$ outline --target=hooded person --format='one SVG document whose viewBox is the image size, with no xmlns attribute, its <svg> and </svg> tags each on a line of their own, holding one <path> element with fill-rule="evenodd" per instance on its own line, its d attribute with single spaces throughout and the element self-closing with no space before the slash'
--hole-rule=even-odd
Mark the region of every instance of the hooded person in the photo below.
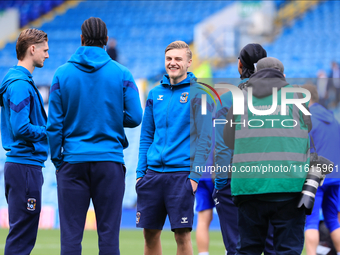
<svg viewBox="0 0 340 255">
<path fill-rule="evenodd" d="M 261 59 L 267 57 L 267 52 L 260 44 L 252 43 L 246 45 L 240 52 L 238 59 L 238 70 L 240 75 L 241 81 L 238 86 L 242 90 L 246 85 L 250 77 L 255 71 L 255 64 Z M 232 153 L 229 148 L 225 146 L 223 139 L 223 129 L 221 125 L 217 125 L 216 128 L 216 145 L 215 160 L 218 165 L 223 166 L 227 166 L 229 165 Z M 223 105 L 218 104 L 217 107 L 215 117 L 217 119 L 225 119 L 227 115 L 233 104 L 233 99 L 231 91 L 225 93 L 220 96 Z M 227 184 L 227 180 L 226 176 L 217 176 L 215 183 L 215 188 L 220 189 Z"/>
<path fill-rule="evenodd" d="M 255 73 L 251 76 L 243 90 L 244 98 L 245 113 L 241 115 L 233 115 L 232 111 L 228 111 L 227 120 L 234 125 L 224 125 L 224 139 L 227 146 L 234 149 L 234 153 L 232 162 L 233 168 L 231 183 L 231 192 L 235 203 L 238 207 L 238 226 L 240 234 L 240 240 L 237 250 L 237 254 L 261 254 L 264 247 L 269 224 L 274 226 L 274 246 L 276 254 L 301 254 L 304 242 L 304 234 L 305 212 L 304 208 L 296 208 L 308 171 L 297 171 L 309 165 L 309 143 L 308 126 L 304 121 L 302 111 L 295 105 L 287 105 L 287 114 L 283 115 L 280 110 L 282 88 L 294 88 L 285 79 L 283 64 L 276 58 L 263 58 L 258 62 Z M 277 89 L 277 103 L 276 108 L 272 109 L 273 99 L 273 88 Z M 298 98 L 298 92 L 285 94 L 288 99 Z M 271 109 L 271 114 L 266 114 L 262 111 Z M 249 98 L 248 93 L 253 93 Z M 292 126 L 292 122 L 297 124 Z"/>
<path fill-rule="evenodd" d="M 311 113 L 311 118 L 313 127 L 310 133 L 314 140 L 315 148 L 311 148 L 311 152 L 315 152 L 320 156 L 322 156 L 334 162 L 334 169 L 325 179 L 322 186 L 317 189 L 315 196 L 315 200 L 313 210 L 311 215 L 307 215 L 306 219 L 305 244 L 307 253 L 310 254 L 316 253 L 320 238 L 320 246 L 322 235 L 330 236 L 335 248 L 339 254 L 340 250 L 340 227 L 338 219 L 339 194 L 340 182 L 340 175 L 338 168 L 340 161 L 339 157 L 340 151 L 340 126 L 333 113 L 319 104 L 319 98 L 317 88 L 311 84 L 307 84 L 302 87 L 311 92 L 311 99 L 309 103 L 309 109 Z M 323 233 L 320 228 L 320 210 L 322 209 L 325 224 L 329 231 L 329 233 Z"/>
<path fill-rule="evenodd" d="M 239 235 L 237 223 L 237 208 L 233 202 L 231 196 L 230 181 L 227 170 L 222 172 L 216 173 L 215 186 L 212 196 L 215 202 L 217 212 L 219 217 L 221 230 L 225 247 L 228 253 L 232 255 L 236 253 L 236 247 Z M 261 59 L 267 56 L 266 50 L 259 44 L 253 43 L 246 45 L 240 52 L 238 59 L 238 70 L 240 75 L 241 81 L 238 86 L 241 90 L 246 85 L 249 79 L 255 72 L 255 64 Z M 215 125 L 215 165 L 227 169 L 231 162 L 233 150 L 226 146 L 223 139 L 223 125 Z M 232 106 L 233 97 L 230 91 L 221 95 L 222 105 L 218 104 L 216 112 L 215 119 L 225 119 Z M 273 246 L 273 231 L 272 226 L 270 226 L 266 240 L 266 245 L 264 251 L 265 255 L 275 254 Z"/>
<path fill-rule="evenodd" d="M 267 57 L 267 53 L 266 50 L 259 44 L 253 43 L 251 44 L 247 44 L 240 52 L 238 59 L 239 59 L 238 64 L 238 68 L 240 75 L 241 80 L 248 78 L 254 73 L 255 69 L 255 64 L 261 59 Z"/>
<path fill-rule="evenodd" d="M 102 254 L 119 254 L 119 233 L 122 210 L 122 201 L 125 188 L 125 170 L 123 155 L 123 150 L 129 146 L 123 127 L 133 128 L 140 124 L 142 117 L 142 111 L 138 89 L 130 72 L 127 68 L 112 60 L 103 48 L 108 39 L 106 25 L 100 18 L 91 17 L 82 24 L 81 45 L 67 63 L 58 68 L 54 76 L 50 91 L 49 108 L 49 116 L 47 126 L 47 132 L 51 154 L 51 159 L 56 167 L 61 239 L 61 254 L 81 254 L 81 243 L 85 222 L 86 215 L 91 197 L 94 205 L 97 222 L 97 230 L 99 238 L 99 248 Z"/>
</svg>

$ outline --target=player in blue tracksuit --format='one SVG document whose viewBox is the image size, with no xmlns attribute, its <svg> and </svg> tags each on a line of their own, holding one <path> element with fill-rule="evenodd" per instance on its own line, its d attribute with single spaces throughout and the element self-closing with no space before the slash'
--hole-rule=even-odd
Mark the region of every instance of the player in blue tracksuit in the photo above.
<svg viewBox="0 0 340 255">
<path fill-rule="evenodd" d="M 303 88 L 308 89 L 311 94 L 311 99 L 309 103 L 309 111 L 311 112 L 312 128 L 310 133 L 313 138 L 317 154 L 331 160 L 334 164 L 334 171 L 327 175 L 322 186 L 317 189 L 313 210 L 311 215 L 307 215 L 305 231 L 306 247 L 307 254 L 315 254 L 319 241 L 319 235 L 320 209 L 322 209 L 325 223 L 330 233 L 334 246 L 339 254 L 340 250 L 340 226 L 338 218 L 339 193 L 340 183 L 340 175 L 339 171 L 340 159 L 340 126 L 331 111 L 329 111 L 318 103 L 319 99 L 316 87 L 312 85 L 304 85 Z M 311 152 L 314 152 L 314 148 L 311 148 Z"/>
<path fill-rule="evenodd" d="M 0 91 L 1 113 L 1 135 L 3 148 L 7 151 L 6 156 L 7 156 L 4 168 L 5 194 L 8 205 L 9 223 L 10 228 L 5 247 L 5 255 L 26 255 L 30 253 L 34 246 L 36 239 L 41 208 L 41 192 L 43 181 L 42 168 L 47 158 L 48 150 L 46 131 L 46 123 L 47 119 L 42 98 L 33 80 L 32 73 L 36 67 L 43 67 L 45 59 L 49 58 L 48 51 L 47 34 L 42 31 L 35 29 L 26 29 L 20 34 L 16 45 L 18 64 L 9 70 L 4 79 L 1 85 Z"/>
<path fill-rule="evenodd" d="M 177 254 L 189 255 L 193 253 L 190 234 L 193 222 L 193 214 L 194 196 L 201 173 L 201 167 L 205 166 L 207 158 L 211 149 L 212 115 L 214 107 L 211 98 L 204 92 L 203 87 L 197 84 L 195 76 L 187 70 L 192 61 L 192 54 L 187 44 L 181 41 L 176 41 L 167 46 L 165 53 L 165 67 L 168 74 L 164 75 L 160 85 L 150 91 L 147 99 L 142 126 L 136 187 L 137 195 L 137 203 L 136 226 L 144 229 L 145 246 L 144 254 L 161 254 L 160 236 L 167 214 L 169 217 L 172 231 L 174 231 L 177 244 Z M 202 105 L 205 101 L 202 95 L 204 93 L 207 103 Z M 206 106 L 206 114 L 202 106 Z"/>
<path fill-rule="evenodd" d="M 230 185 L 230 178 L 228 178 L 228 172 L 224 171 L 216 172 L 215 187 L 212 197 L 215 203 L 216 209 L 219 217 L 221 230 L 224 244 L 228 254 L 235 254 L 239 234 L 237 224 L 237 208 L 232 201 Z M 224 166 L 228 167 L 231 163 L 233 151 L 225 145 L 223 138 L 223 131 L 224 125 L 217 124 L 215 127 L 215 164 L 217 169 L 223 169 Z M 232 104 L 232 96 L 231 91 L 220 96 L 223 105 L 218 104 L 215 116 L 215 119 L 221 119 L 225 120 L 228 112 Z"/>
<path fill-rule="evenodd" d="M 196 236 L 196 240 L 198 252 L 198 255 L 209 255 L 209 229 L 211 222 L 213 218 L 213 209 L 215 206 L 212 195 L 214 188 L 214 175 L 213 171 L 209 170 L 214 164 L 214 150 L 212 150 L 205 165 L 207 166 L 201 176 L 200 181 L 197 188 L 196 197 L 196 205 L 197 217 Z M 212 148 L 214 148 L 214 128 L 212 131 Z"/>
<path fill-rule="evenodd" d="M 224 125 L 216 124 L 215 127 L 215 158 L 216 170 L 221 169 L 221 172 L 216 172 L 215 185 L 215 189 L 212 196 L 214 200 L 220 221 L 220 225 L 224 244 L 228 254 L 236 254 L 236 248 L 239 237 L 239 233 L 237 223 L 237 214 L 238 210 L 233 201 L 231 196 L 230 177 L 231 174 L 226 171 L 231 163 L 233 152 L 233 150 L 226 146 L 223 139 L 223 133 Z M 245 85 L 249 78 L 254 72 L 254 64 L 258 62 L 258 60 L 267 56 L 266 51 L 258 44 L 248 44 L 240 52 L 238 64 L 238 70 L 240 74 L 241 82 L 238 87 L 242 89 Z M 220 96 L 223 105 L 218 104 L 216 112 L 215 119 L 225 120 L 230 108 L 232 107 L 233 100 L 231 92 L 227 92 Z M 273 244 L 273 228 L 270 224 L 268 235 L 266 241 L 266 246 L 264 252 L 266 255 L 275 254 Z"/>
<path fill-rule="evenodd" d="M 49 114 L 47 130 L 52 160 L 56 167 L 57 171 L 58 198 L 61 238 L 61 254 L 81 255 L 81 244 L 87 211 L 92 197 L 92 200 L 96 215 L 100 254 L 119 254 L 119 233 L 122 210 L 122 201 L 125 188 L 125 169 L 123 157 L 123 149 L 127 148 L 128 142 L 124 132 L 124 127 L 134 128 L 140 124 L 142 117 L 142 111 L 137 87 L 131 74 L 125 67 L 112 60 L 103 48 L 108 39 L 106 25 L 101 19 L 91 17 L 83 22 L 81 40 L 82 44 L 72 56 L 67 63 L 58 68 L 54 76 L 50 92 Z"/>
</svg>

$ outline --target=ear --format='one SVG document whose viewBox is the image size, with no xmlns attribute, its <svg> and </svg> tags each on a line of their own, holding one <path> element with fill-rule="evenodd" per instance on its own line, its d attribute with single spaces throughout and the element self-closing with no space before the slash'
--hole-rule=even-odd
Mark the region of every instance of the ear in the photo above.
<svg viewBox="0 0 340 255">
<path fill-rule="evenodd" d="M 238 71 L 240 75 L 242 75 L 242 71 L 243 65 L 241 61 L 240 60 L 239 58 L 238 61 Z"/>
<path fill-rule="evenodd" d="M 109 36 L 107 36 L 106 44 L 108 44 L 109 40 Z"/>
<path fill-rule="evenodd" d="M 191 58 L 188 62 L 188 69 L 190 67 L 192 63 L 192 59 Z"/>
<path fill-rule="evenodd" d="M 36 46 L 35 45 L 31 45 L 29 48 L 30 55 L 34 55 L 34 54 L 36 50 Z"/>
<path fill-rule="evenodd" d="M 82 34 L 80 35 L 81 41 L 81 46 L 85 46 L 85 41 L 83 35 Z"/>
<path fill-rule="evenodd" d="M 242 61 L 241 63 L 240 59 L 238 59 L 238 69 L 239 67 L 242 71 L 243 66 Z"/>
</svg>

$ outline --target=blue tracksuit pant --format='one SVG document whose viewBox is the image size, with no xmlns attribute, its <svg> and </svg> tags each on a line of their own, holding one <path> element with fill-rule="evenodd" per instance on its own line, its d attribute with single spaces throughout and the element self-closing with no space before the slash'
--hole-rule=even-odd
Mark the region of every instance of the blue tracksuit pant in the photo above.
<svg viewBox="0 0 340 255">
<path fill-rule="evenodd" d="M 58 199 L 60 223 L 61 241 L 61 255 L 81 255 L 81 245 L 86 217 L 91 197 L 93 202 L 97 223 L 97 230 L 99 238 L 99 255 L 113 255 L 120 254 L 119 249 L 119 234 L 122 211 L 122 203 L 125 187 L 125 168 L 122 164 L 113 162 L 91 162 L 72 164 L 64 162 L 57 172 Z"/>
<path fill-rule="evenodd" d="M 26 255 L 30 253 L 35 244 L 37 233 L 41 208 L 41 192 L 43 181 L 42 169 L 41 166 L 30 165 L 6 162 L 4 169 L 5 190 L 5 194 L 8 205 L 9 223 L 10 229 L 6 240 L 5 251 L 4 255 Z"/>
<path fill-rule="evenodd" d="M 240 240 L 239 229 L 237 224 L 238 220 L 238 209 L 232 200 L 230 183 L 230 179 L 228 179 L 227 184 L 220 190 L 215 189 L 212 196 L 214 200 L 217 212 L 219 217 L 221 230 L 224 244 L 226 249 L 229 252 L 227 253 L 232 255 L 236 254 L 236 247 Z M 273 241 L 273 235 L 274 229 L 272 225 L 269 225 L 268 229 L 267 227 L 268 232 L 265 243 L 265 246 L 263 251 L 265 255 L 275 254 L 274 246 Z"/>
</svg>

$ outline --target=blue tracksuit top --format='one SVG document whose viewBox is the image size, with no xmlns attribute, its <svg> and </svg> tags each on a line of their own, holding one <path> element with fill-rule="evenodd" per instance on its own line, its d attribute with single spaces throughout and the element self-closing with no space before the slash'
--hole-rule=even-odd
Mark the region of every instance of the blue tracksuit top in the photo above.
<svg viewBox="0 0 340 255">
<path fill-rule="evenodd" d="M 15 66 L 9 70 L 4 78 L 0 90 L 0 95 L 2 95 L 3 105 L 1 109 L 1 134 L 3 147 L 7 152 L 6 162 L 10 162 L 22 164 L 38 165 L 43 167 L 48 155 L 48 148 L 46 132 L 46 123 L 47 119 L 43 104 L 43 100 L 39 92 L 32 79 L 31 73 L 25 68 L 21 66 Z"/>
<path fill-rule="evenodd" d="M 215 184 L 215 188 L 219 190 L 225 186 L 227 182 L 228 175 L 227 168 L 232 162 L 233 150 L 228 147 L 224 142 L 223 136 L 224 124 L 215 124 L 215 161 L 216 171 L 222 170 L 220 172 L 216 172 Z M 229 110 L 233 103 L 232 93 L 230 91 L 220 96 L 223 105 L 218 104 L 215 116 L 215 119 L 225 120 Z M 242 79 L 240 83 L 243 83 L 249 80 L 249 78 L 244 78 L 246 79 Z M 218 123 L 218 121 L 215 122 Z"/>
<path fill-rule="evenodd" d="M 224 142 L 223 136 L 224 124 L 216 124 L 216 123 L 220 123 L 223 121 L 215 121 L 215 164 L 217 173 L 216 171 L 215 184 L 215 188 L 220 189 L 225 186 L 227 182 L 228 174 L 226 171 L 232 159 L 233 150 L 228 147 Z M 232 95 L 230 91 L 220 96 L 223 105 L 218 104 L 215 116 L 215 119 L 225 120 L 228 112 L 232 104 Z"/>
<path fill-rule="evenodd" d="M 124 127 L 132 128 L 138 126 L 142 119 L 142 110 L 138 90 L 133 78 L 128 69 L 111 59 L 104 49 L 93 46 L 83 46 L 78 48 L 67 63 L 59 67 L 55 73 L 50 91 L 49 108 L 49 116 L 47 126 L 47 131 L 51 154 L 51 159 L 58 170 L 62 162 L 76 163 L 96 161 L 111 161 L 124 164 L 123 149 L 128 148 L 128 142 L 124 131 Z"/>
<path fill-rule="evenodd" d="M 334 171 L 326 176 L 324 181 L 324 185 L 335 184 L 340 184 L 340 156 L 340 126 L 333 114 L 333 113 L 317 103 L 314 103 L 309 109 L 311 113 L 312 129 L 310 133 L 313 138 L 316 150 L 319 155 L 324 157 L 330 160 L 334 163 Z M 311 148 L 311 152 L 314 152 L 314 148 Z"/>
<path fill-rule="evenodd" d="M 165 172 L 188 171 L 189 177 L 198 182 L 202 171 L 198 171 L 196 167 L 204 167 L 211 150 L 212 116 L 214 105 L 210 96 L 200 89 L 201 85 L 195 83 L 196 79 L 193 73 L 188 72 L 186 79 L 175 85 L 171 85 L 169 79 L 169 75 L 164 75 L 161 83 L 150 91 L 147 100 L 142 125 L 137 173 L 137 178 L 143 177 L 148 169 L 159 172 Z M 201 115 L 201 94 L 206 94 L 207 102 L 207 108 L 206 115 Z M 191 86 L 190 81 L 193 83 Z"/>
</svg>

